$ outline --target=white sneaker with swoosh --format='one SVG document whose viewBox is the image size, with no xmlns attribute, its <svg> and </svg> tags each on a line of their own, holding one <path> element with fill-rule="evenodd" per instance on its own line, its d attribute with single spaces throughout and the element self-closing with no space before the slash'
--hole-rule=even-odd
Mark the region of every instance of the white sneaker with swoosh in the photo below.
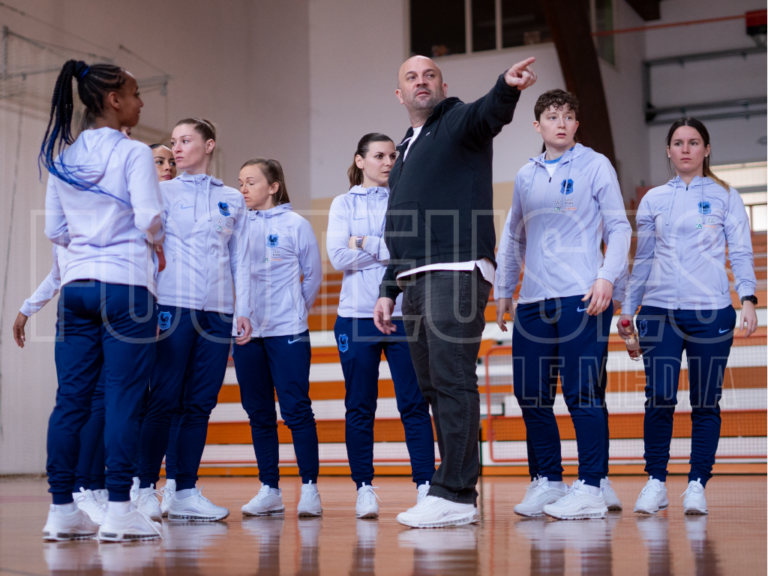
<svg viewBox="0 0 768 576">
<path fill-rule="evenodd" d="M 470 524 L 478 522 L 479 518 L 476 507 L 472 504 L 458 503 L 435 496 L 428 495 L 414 507 L 405 512 L 398 514 L 397 521 L 401 524 L 414 528 L 437 528 Z"/>
</svg>

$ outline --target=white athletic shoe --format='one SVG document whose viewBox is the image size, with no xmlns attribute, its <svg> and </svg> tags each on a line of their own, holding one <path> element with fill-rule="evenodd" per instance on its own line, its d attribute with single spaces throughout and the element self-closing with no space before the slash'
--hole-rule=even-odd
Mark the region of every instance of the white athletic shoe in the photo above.
<svg viewBox="0 0 768 576">
<path fill-rule="evenodd" d="M 170 505 L 168 516 L 168 520 L 197 521 L 210 522 L 223 520 L 229 516 L 229 511 L 227 508 L 215 505 L 202 495 L 201 489 L 193 488 L 192 495 L 186 498 L 180 498 L 177 490 Z"/>
<path fill-rule="evenodd" d="M 241 511 L 244 516 L 267 516 L 284 514 L 285 509 L 280 489 L 274 488 L 262 483 L 262 487 L 254 498 L 248 503 L 242 506 Z"/>
<path fill-rule="evenodd" d="M 539 476 L 526 488 L 526 493 L 521 503 L 515 506 L 513 510 L 516 514 L 526 517 L 536 517 L 544 515 L 543 508 L 545 505 L 554 503 L 567 493 L 565 486 L 561 484 L 562 487 L 557 487 L 551 484 L 547 478 Z"/>
<path fill-rule="evenodd" d="M 398 514 L 397 521 L 401 524 L 414 528 L 435 528 L 465 525 L 477 522 L 479 518 L 476 507 L 472 504 L 466 504 L 454 502 L 435 496 L 428 495 L 414 507 L 405 512 Z"/>
<path fill-rule="evenodd" d="M 701 483 L 700 479 L 696 479 L 698 480 L 689 482 L 687 489 L 681 496 L 685 496 L 683 507 L 685 515 L 707 515 L 708 511 L 704 487 Z"/>
<path fill-rule="evenodd" d="M 602 491 L 597 495 L 591 494 L 586 488 L 583 481 L 577 479 L 564 496 L 552 504 L 544 505 L 543 510 L 544 514 L 560 520 L 572 520 L 581 519 L 604 518 L 608 510 L 606 504 Z"/>
<path fill-rule="evenodd" d="M 418 490 L 417 497 L 417 504 L 424 500 L 429 493 L 430 486 L 430 482 L 426 482 L 418 487 L 417 490 Z"/>
<path fill-rule="evenodd" d="M 378 513 L 379 508 L 377 500 L 380 500 L 374 491 L 377 487 L 370 486 L 363 484 L 358 490 L 358 495 L 356 503 L 356 517 L 359 519 L 371 519 L 378 518 L 379 514 Z"/>
<path fill-rule="evenodd" d="M 102 505 L 105 509 L 108 501 L 108 490 L 104 489 L 98 489 L 96 490 L 92 490 L 93 495 L 97 502 Z"/>
<path fill-rule="evenodd" d="M 154 489 L 154 484 L 151 484 L 149 488 L 140 489 L 138 498 L 135 505 L 137 509 L 146 515 L 154 521 L 161 522 L 163 516 L 160 504 L 157 497 L 161 492 Z"/>
<path fill-rule="evenodd" d="M 108 505 L 103 522 L 98 533 L 98 540 L 103 541 L 117 542 L 156 539 L 162 538 L 161 525 L 150 518 L 136 507 L 131 506 L 126 514 L 120 514 L 114 506 Z"/>
<path fill-rule="evenodd" d="M 167 516 L 172 501 L 173 501 L 175 493 L 175 480 L 167 480 L 161 491 L 162 495 L 162 500 L 160 506 L 162 515 Z"/>
<path fill-rule="evenodd" d="M 105 507 L 96 500 L 92 491 L 81 487 L 79 493 L 73 493 L 73 499 L 78 508 L 87 514 L 91 520 L 97 524 L 101 524 L 105 511 Z"/>
<path fill-rule="evenodd" d="M 611 486 L 612 482 L 606 477 L 601 479 L 600 484 L 607 507 L 609 511 L 621 511 L 623 508 L 622 504 L 616 493 Z"/>
<path fill-rule="evenodd" d="M 316 485 L 310 481 L 308 484 L 302 484 L 301 493 L 301 497 L 297 507 L 297 513 L 299 517 L 315 517 L 322 516 L 323 512 L 320 496 Z"/>
<path fill-rule="evenodd" d="M 99 529 L 99 525 L 90 518 L 85 512 L 78 508 L 71 512 L 64 511 L 61 506 L 51 505 L 49 511 L 46 523 L 43 529 L 43 539 L 49 541 L 62 541 L 94 538 Z"/>
<path fill-rule="evenodd" d="M 667 497 L 667 490 L 665 484 L 656 479 L 651 476 L 638 497 L 634 509 L 634 513 L 651 514 L 655 514 L 661 509 L 666 509 L 669 503 Z"/>
<path fill-rule="evenodd" d="M 130 500 L 135 506 L 139 496 L 140 480 L 138 477 L 132 477 L 132 485 L 130 491 Z"/>
</svg>

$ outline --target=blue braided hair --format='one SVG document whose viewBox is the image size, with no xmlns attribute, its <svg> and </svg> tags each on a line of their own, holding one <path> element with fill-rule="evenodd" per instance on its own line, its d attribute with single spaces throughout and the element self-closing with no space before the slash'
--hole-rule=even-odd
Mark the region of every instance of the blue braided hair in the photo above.
<svg viewBox="0 0 768 576">
<path fill-rule="evenodd" d="M 124 202 L 124 200 L 113 195 L 93 183 L 78 178 L 73 172 L 73 168 L 64 163 L 61 154 L 67 146 L 72 144 L 75 139 L 72 133 L 72 122 L 74 106 L 72 80 L 76 79 L 78 83 L 78 96 L 86 108 L 86 114 L 93 118 L 100 116 L 104 108 L 104 98 L 110 92 L 119 91 L 126 82 L 126 75 L 120 67 L 109 64 L 95 64 L 91 66 L 82 61 L 69 60 L 63 66 L 56 81 L 52 99 L 50 118 L 38 158 L 38 168 L 45 167 L 52 175 L 80 190 L 106 194 Z"/>
</svg>

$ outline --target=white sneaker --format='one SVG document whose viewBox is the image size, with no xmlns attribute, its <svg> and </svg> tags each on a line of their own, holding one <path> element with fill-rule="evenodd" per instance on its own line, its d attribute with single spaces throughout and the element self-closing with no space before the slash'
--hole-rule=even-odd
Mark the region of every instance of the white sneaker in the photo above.
<svg viewBox="0 0 768 576">
<path fill-rule="evenodd" d="M 162 538 L 161 525 L 153 521 L 136 507 L 131 506 L 126 514 L 120 514 L 114 506 L 108 505 L 103 522 L 98 533 L 98 540 L 103 541 L 110 541 L 115 542 L 154 539 Z"/>
<path fill-rule="evenodd" d="M 96 490 L 92 490 L 95 500 L 105 508 L 107 504 L 108 500 L 108 490 L 104 489 L 98 489 Z"/>
<path fill-rule="evenodd" d="M 456 503 L 443 498 L 428 495 L 414 507 L 405 512 L 398 514 L 397 521 L 401 524 L 414 528 L 437 528 L 451 526 L 457 526 L 474 523 L 479 520 L 476 507 L 472 504 Z"/>
<path fill-rule="evenodd" d="M 591 494 L 586 488 L 583 481 L 577 479 L 564 496 L 552 504 L 544 505 L 543 510 L 544 514 L 560 520 L 569 520 L 599 518 L 604 518 L 607 512 L 607 506 L 602 491 L 597 495 Z"/>
<path fill-rule="evenodd" d="M 244 516 L 267 516 L 284 514 L 285 509 L 281 494 L 281 490 L 276 488 L 272 488 L 266 484 L 262 483 L 262 487 L 254 498 L 248 503 L 242 506 L 241 511 Z"/>
<path fill-rule="evenodd" d="M 160 504 L 156 496 L 162 493 L 154 489 L 154 484 L 151 484 L 149 488 L 139 489 L 139 496 L 136 502 L 136 508 L 154 521 L 161 522 L 163 516 Z"/>
<path fill-rule="evenodd" d="M 667 490 L 665 484 L 656 479 L 651 476 L 638 497 L 634 509 L 634 513 L 655 514 L 661 509 L 666 509 L 669 503 L 667 497 Z"/>
<path fill-rule="evenodd" d="M 168 520 L 201 521 L 219 521 L 229 517 L 229 511 L 227 508 L 218 506 L 212 503 L 206 497 L 202 496 L 201 489 L 193 488 L 192 495 L 186 498 L 180 498 L 177 490 L 170 505 L 168 516 Z"/>
<path fill-rule="evenodd" d="M 622 504 L 616 493 L 611 486 L 612 482 L 606 477 L 601 479 L 600 483 L 600 487 L 603 491 L 603 495 L 606 502 L 607 507 L 609 511 L 621 511 L 623 508 Z"/>
<path fill-rule="evenodd" d="M 138 500 L 139 496 L 140 480 L 138 477 L 132 477 L 132 485 L 130 491 L 130 501 L 135 505 Z"/>
<path fill-rule="evenodd" d="M 547 478 L 539 476 L 537 479 L 532 481 L 530 485 L 526 488 L 526 493 L 521 503 L 515 506 L 513 510 L 516 514 L 526 517 L 533 517 L 544 516 L 543 507 L 548 504 L 552 504 L 568 493 L 563 484 L 559 487 L 553 486 Z"/>
<path fill-rule="evenodd" d="M 297 513 L 299 517 L 313 517 L 322 516 L 323 512 L 320 496 L 316 485 L 310 481 L 308 484 L 302 484 L 301 493 L 301 497 L 297 507 Z"/>
<path fill-rule="evenodd" d="M 99 525 L 90 518 L 85 512 L 78 508 L 71 512 L 64 511 L 61 506 L 51 505 L 49 511 L 46 523 L 43 529 L 43 539 L 49 541 L 62 541 L 94 538 L 99 529 Z"/>
<path fill-rule="evenodd" d="M 101 524 L 105 511 L 105 507 L 96 500 L 92 491 L 81 487 L 79 493 L 73 493 L 73 499 L 78 508 L 87 514 L 91 520 L 97 524 Z"/>
<path fill-rule="evenodd" d="M 700 479 L 696 479 L 698 480 L 689 482 L 687 489 L 681 496 L 685 496 L 683 507 L 685 515 L 707 515 L 708 511 L 704 487 L 701 483 Z"/>
<path fill-rule="evenodd" d="M 162 496 L 162 500 L 160 506 L 162 515 L 167 517 L 170 506 L 175 494 L 175 480 L 167 480 L 164 486 L 161 491 Z"/>
<path fill-rule="evenodd" d="M 423 501 L 429 493 L 430 486 L 430 482 L 426 482 L 417 488 L 418 492 L 417 497 L 417 504 Z"/>
<path fill-rule="evenodd" d="M 378 518 L 379 514 L 378 513 L 379 507 L 377 501 L 381 499 L 374 492 L 375 487 L 363 484 L 358 490 L 358 495 L 356 503 L 356 517 L 359 519 L 371 519 Z"/>
</svg>

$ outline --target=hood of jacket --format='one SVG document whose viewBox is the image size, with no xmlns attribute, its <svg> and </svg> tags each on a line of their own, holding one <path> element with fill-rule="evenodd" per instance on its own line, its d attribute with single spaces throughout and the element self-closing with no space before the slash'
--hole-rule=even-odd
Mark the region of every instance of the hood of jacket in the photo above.
<svg viewBox="0 0 768 576">
<path fill-rule="evenodd" d="M 266 218 L 273 218 L 281 215 L 287 212 L 292 212 L 292 203 L 286 203 L 274 207 L 267 210 L 249 210 L 249 218 L 252 220 L 259 216 Z"/>
<path fill-rule="evenodd" d="M 95 130 L 85 130 L 70 147 L 64 151 L 61 157 L 61 161 L 68 172 L 78 179 L 96 185 L 100 183 L 107 171 L 110 159 L 119 142 L 127 138 L 122 132 L 106 127 Z"/>
</svg>

